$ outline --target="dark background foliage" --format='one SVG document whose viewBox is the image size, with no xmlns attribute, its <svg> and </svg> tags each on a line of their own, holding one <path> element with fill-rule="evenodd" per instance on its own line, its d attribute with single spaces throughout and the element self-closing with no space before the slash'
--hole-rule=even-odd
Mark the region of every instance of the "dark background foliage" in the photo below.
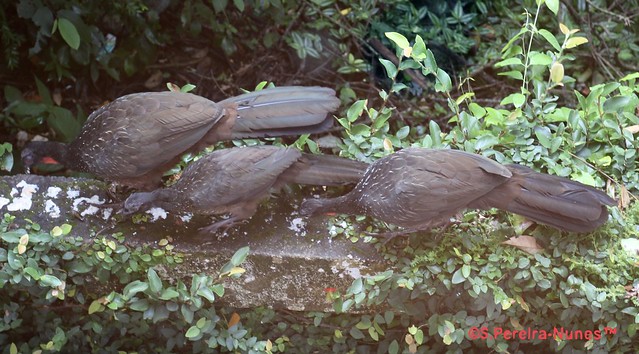
<svg viewBox="0 0 639 354">
<path fill-rule="evenodd" d="M 69 225 L 47 233 L 35 225 L 15 231 L 11 227 L 17 215 L 5 215 L 0 228 L 0 303 L 6 316 L 0 324 L 0 351 L 78 351 L 203 352 L 212 346 L 230 351 L 353 352 L 528 352 L 537 350 L 619 352 L 634 350 L 637 345 L 639 275 L 636 258 L 621 250 L 621 241 L 639 235 L 636 197 L 639 175 L 636 163 L 638 115 L 639 44 L 638 1 L 575 0 L 515 3 L 511 1 L 308 0 L 304 1 L 256 0 L 178 0 L 120 1 L 19 0 L 0 3 L 0 84 L 3 88 L 0 142 L 0 170 L 19 172 L 19 150 L 26 140 L 36 135 L 68 142 L 77 134 L 88 112 L 126 93 L 165 90 L 167 82 L 196 85 L 195 93 L 217 100 L 268 81 L 279 85 L 321 85 L 337 89 L 344 104 L 332 133 L 339 143 L 324 136 L 312 137 L 324 149 L 367 162 L 406 146 L 450 147 L 484 154 L 501 162 L 523 163 L 545 172 L 565 176 L 605 189 L 621 201 L 607 225 L 593 234 L 576 237 L 540 226 L 529 229 L 523 220 L 497 212 L 470 212 L 439 239 L 417 235 L 392 247 L 379 247 L 393 270 L 355 280 L 349 289 L 339 289 L 332 295 L 337 313 L 301 313 L 260 308 L 241 310 L 207 304 L 222 293 L 216 277 L 188 279 L 210 290 L 203 294 L 188 293 L 189 284 L 167 285 L 160 280 L 153 267 L 182 261 L 168 249 L 128 249 L 121 236 L 99 236 L 90 247 L 62 235 L 74 235 Z M 469 328 L 480 326 L 520 328 L 616 329 L 617 333 L 597 340 L 543 342 L 469 339 Z M 119 278 L 123 289 L 108 295 L 87 292 L 81 278 L 86 274 L 98 274 L 97 281 Z M 533 254 L 501 243 L 514 235 L 535 236 L 539 253 Z M 358 242 L 370 242 L 348 217 L 348 227 L 337 227 L 332 237 L 348 237 Z M 352 314 L 347 311 L 382 304 L 388 309 L 378 313 Z M 296 145 L 316 151 L 314 140 L 298 140 Z M 238 267 L 247 250 L 233 258 L 227 267 Z M 562 40 L 585 38 L 587 43 L 571 46 Z M 580 31 L 568 35 L 559 26 Z M 228 326 L 228 318 L 238 319 L 234 326 Z M 136 269 L 124 269 L 133 259 Z M 372 228 L 386 227 L 372 221 Z M 419 48 L 417 35 L 426 45 Z"/>
</svg>

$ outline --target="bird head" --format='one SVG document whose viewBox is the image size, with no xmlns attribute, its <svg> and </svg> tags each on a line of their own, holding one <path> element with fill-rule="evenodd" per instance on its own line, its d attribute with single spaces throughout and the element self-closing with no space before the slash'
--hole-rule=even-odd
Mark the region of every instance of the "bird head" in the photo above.
<svg viewBox="0 0 639 354">
<path fill-rule="evenodd" d="M 63 144 L 55 142 L 43 141 L 30 141 L 23 149 L 21 153 L 21 159 L 26 172 L 30 172 L 31 167 L 39 163 L 54 164 L 59 164 L 59 162 L 51 156 L 60 156 L 65 152 L 66 148 Z"/>
<path fill-rule="evenodd" d="M 311 216 L 315 214 L 318 208 L 319 209 L 322 205 L 322 203 L 320 199 L 307 199 L 302 202 L 299 212 L 301 216 Z"/>
<path fill-rule="evenodd" d="M 123 215 L 130 215 L 139 211 L 144 211 L 150 209 L 153 205 L 154 200 L 155 202 L 154 192 L 137 192 L 132 194 L 124 201 L 124 205 L 121 211 Z"/>
</svg>

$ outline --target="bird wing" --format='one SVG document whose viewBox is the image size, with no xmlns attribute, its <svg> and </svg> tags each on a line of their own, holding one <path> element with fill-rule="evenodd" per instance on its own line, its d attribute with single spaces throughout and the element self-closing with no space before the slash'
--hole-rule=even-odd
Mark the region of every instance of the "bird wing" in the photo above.
<svg viewBox="0 0 639 354">
<path fill-rule="evenodd" d="M 450 216 L 466 208 L 473 201 L 489 192 L 502 183 L 511 175 L 506 168 L 491 160 L 480 156 L 453 150 L 416 149 L 406 149 L 388 157 L 389 169 L 400 176 L 388 176 L 389 184 L 388 189 L 393 193 L 383 193 L 378 198 L 388 208 L 402 207 L 401 213 L 395 213 L 400 220 L 397 224 L 405 225 L 411 223 L 416 226 Z"/>
<path fill-rule="evenodd" d="M 107 169 L 110 176 L 124 178 L 141 176 L 154 169 L 160 167 L 186 151 L 198 142 L 224 114 L 221 106 L 205 98 L 188 93 L 168 92 L 151 92 L 133 94 L 121 97 L 97 110 L 88 118 L 78 139 L 72 143 L 89 158 L 95 161 L 92 164 L 97 171 L 91 171 L 100 174 Z"/>
<path fill-rule="evenodd" d="M 233 148 L 216 151 L 202 158 L 189 166 L 174 187 L 181 191 L 191 199 L 191 204 L 195 205 L 199 212 L 203 210 L 217 211 L 238 203 L 257 200 L 265 196 L 277 180 L 279 176 L 301 157 L 301 153 L 297 150 L 292 148 L 281 148 L 270 146 L 254 146 L 256 147 Z"/>
</svg>

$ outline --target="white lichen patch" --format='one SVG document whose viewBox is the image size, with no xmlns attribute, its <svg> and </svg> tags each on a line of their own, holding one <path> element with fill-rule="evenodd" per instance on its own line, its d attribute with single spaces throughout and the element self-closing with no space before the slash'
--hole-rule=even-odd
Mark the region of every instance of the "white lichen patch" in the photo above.
<svg viewBox="0 0 639 354">
<path fill-rule="evenodd" d="M 303 218 L 299 217 L 291 220 L 289 224 L 288 229 L 289 229 L 293 231 L 297 234 L 301 236 L 306 236 L 306 231 L 305 229 L 306 223 Z"/>
<path fill-rule="evenodd" d="M 92 215 L 96 215 L 101 209 L 89 204 L 103 204 L 105 200 L 101 200 L 98 195 L 94 195 L 90 198 L 82 197 L 73 199 L 73 210 L 79 213 L 79 207 L 87 205 L 88 207 L 80 213 L 81 216 Z M 67 190 L 67 196 L 69 193 Z"/>
<path fill-rule="evenodd" d="M 62 190 L 60 187 L 50 186 L 52 187 L 48 187 L 46 194 L 47 197 L 52 198 L 57 198 L 59 194 Z"/>
<path fill-rule="evenodd" d="M 80 193 L 80 191 L 71 189 L 68 189 L 66 193 L 68 198 L 72 199 L 75 198 L 79 197 Z"/>
<path fill-rule="evenodd" d="M 102 219 L 105 220 L 109 220 L 112 214 L 113 210 L 114 209 L 109 208 L 105 208 L 103 209 L 102 210 Z"/>
<path fill-rule="evenodd" d="M 5 205 L 9 204 L 10 201 L 11 200 L 3 197 L 0 197 L 0 209 L 2 209 Z"/>
<path fill-rule="evenodd" d="M 639 239 L 633 238 L 625 238 L 627 239 L 622 239 L 620 242 L 622 247 L 625 251 L 631 255 L 635 256 L 639 256 Z"/>
<path fill-rule="evenodd" d="M 32 205 L 32 197 L 34 193 L 38 190 L 38 186 L 33 184 L 28 184 L 23 180 L 17 184 L 16 187 L 22 190 L 18 192 L 14 187 L 11 192 L 11 196 L 14 197 L 11 203 L 7 205 L 7 210 L 12 211 L 29 210 Z M 20 196 L 16 196 L 19 192 Z"/>
<path fill-rule="evenodd" d="M 348 262 L 344 262 L 341 264 L 345 267 L 344 270 L 345 273 L 350 276 L 354 279 L 360 278 L 361 276 L 360 269 L 357 267 L 348 267 L 350 264 Z"/>
<path fill-rule="evenodd" d="M 167 211 L 161 208 L 155 207 L 146 211 L 146 213 L 151 215 L 152 217 L 151 222 L 156 222 L 159 218 L 166 219 L 167 215 L 168 215 Z"/>
<path fill-rule="evenodd" d="M 180 216 L 180 218 L 183 222 L 188 223 L 192 219 L 193 215 L 192 213 L 187 213 L 185 214 Z"/>
<path fill-rule="evenodd" d="M 56 218 L 60 217 L 60 208 L 51 200 L 49 199 L 45 201 L 45 212 L 48 213 L 51 218 Z"/>
</svg>

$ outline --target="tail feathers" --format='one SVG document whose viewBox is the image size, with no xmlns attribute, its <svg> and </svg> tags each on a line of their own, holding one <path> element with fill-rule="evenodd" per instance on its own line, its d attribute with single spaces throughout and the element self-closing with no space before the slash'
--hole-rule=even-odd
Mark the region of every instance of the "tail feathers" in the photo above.
<svg viewBox="0 0 639 354">
<path fill-rule="evenodd" d="M 312 87 L 291 86 L 270 88 L 233 97 L 219 103 L 224 104 L 236 104 L 238 116 L 232 128 L 232 138 L 248 138 L 316 133 L 329 129 L 332 125 L 332 117 L 327 115 L 339 107 L 340 101 L 335 95 L 335 91 L 331 89 L 322 87 Z"/>
<path fill-rule="evenodd" d="M 369 165 L 361 162 L 335 156 L 325 155 L 304 154 L 301 160 L 292 166 L 287 173 L 285 177 L 287 182 L 308 185 L 333 186 L 339 185 L 354 184 L 360 181 Z"/>
<path fill-rule="evenodd" d="M 488 203 L 489 205 L 527 217 L 535 221 L 568 231 L 577 232 L 591 232 L 608 220 L 608 211 L 606 207 L 614 205 L 615 201 L 603 192 L 596 189 L 565 178 L 538 173 L 526 167 L 515 165 L 508 165 L 508 169 L 513 173 L 513 177 L 503 186 L 498 187 Z M 508 188 L 511 198 L 500 196 L 499 189 Z"/>
</svg>

